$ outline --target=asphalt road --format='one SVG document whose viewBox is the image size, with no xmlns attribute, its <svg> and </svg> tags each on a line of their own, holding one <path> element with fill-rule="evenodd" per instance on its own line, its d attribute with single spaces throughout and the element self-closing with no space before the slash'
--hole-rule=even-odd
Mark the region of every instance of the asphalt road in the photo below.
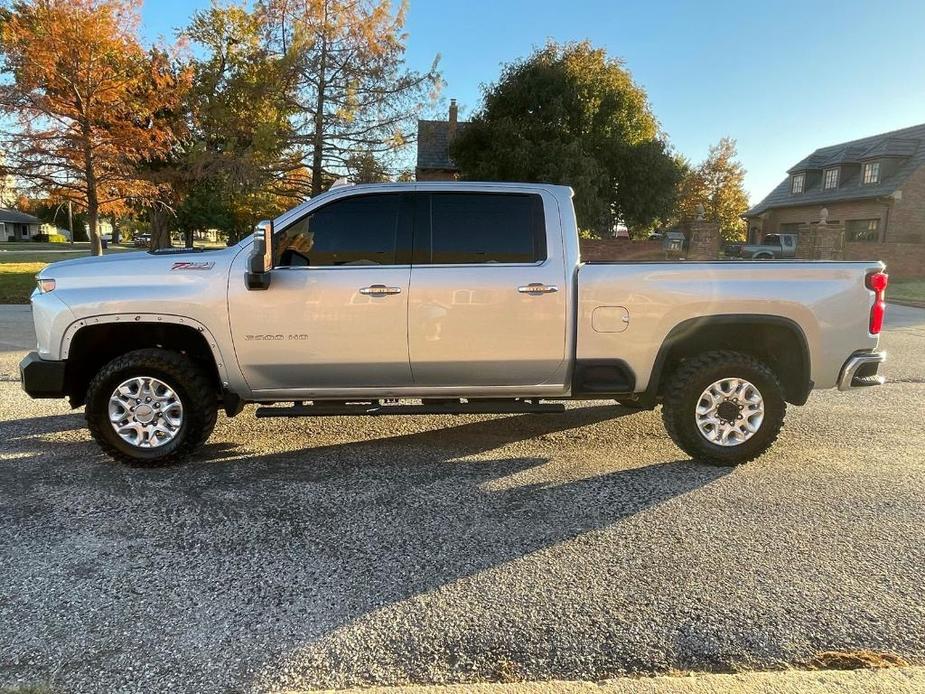
<svg viewBox="0 0 925 694">
<path fill-rule="evenodd" d="M 891 306 L 884 346 L 890 353 L 887 386 L 862 393 L 819 392 L 802 408 L 792 408 L 777 447 L 759 461 L 730 471 L 690 462 L 664 435 L 657 412 L 635 414 L 605 403 L 576 403 L 565 415 L 294 420 L 221 419 L 206 452 L 184 466 L 150 471 L 120 467 L 99 454 L 76 415 L 59 402 L 33 402 L 20 393 L 14 366 L 31 340 L 26 307 L 0 310 L 0 684 L 41 681 L 63 691 L 270 691 L 328 686 L 525 678 L 596 679 L 623 673 L 771 668 L 802 662 L 821 650 L 865 648 L 895 652 L 913 663 L 925 663 L 925 311 Z"/>
</svg>

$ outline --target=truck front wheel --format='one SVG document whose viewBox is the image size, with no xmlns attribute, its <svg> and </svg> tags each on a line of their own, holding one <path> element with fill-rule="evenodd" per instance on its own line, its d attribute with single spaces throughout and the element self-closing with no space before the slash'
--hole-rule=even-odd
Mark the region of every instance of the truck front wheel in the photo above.
<svg viewBox="0 0 925 694">
<path fill-rule="evenodd" d="M 665 426 L 672 440 L 695 460 L 716 465 L 735 465 L 753 460 L 766 451 L 776 439 L 783 424 L 786 407 L 781 386 L 774 372 L 762 362 L 746 354 L 730 351 L 712 351 L 684 361 L 670 379 L 664 394 L 662 414 Z"/>
<path fill-rule="evenodd" d="M 215 390 L 204 371 L 184 354 L 161 349 L 142 349 L 127 353 L 108 363 L 92 380 L 88 387 L 85 414 L 91 434 L 105 452 L 117 460 L 136 465 L 161 465 L 176 461 L 196 450 L 206 441 L 215 426 L 217 411 L 217 401 Z"/>
</svg>

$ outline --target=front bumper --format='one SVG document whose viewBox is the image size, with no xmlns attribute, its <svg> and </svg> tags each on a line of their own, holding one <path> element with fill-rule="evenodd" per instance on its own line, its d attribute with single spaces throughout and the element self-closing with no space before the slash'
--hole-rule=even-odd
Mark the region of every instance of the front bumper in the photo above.
<svg viewBox="0 0 925 694">
<path fill-rule="evenodd" d="M 879 374 L 879 367 L 886 359 L 886 352 L 862 352 L 852 355 L 843 366 L 838 379 L 838 389 L 842 391 L 858 388 L 881 385 L 885 382 L 885 377 Z"/>
<path fill-rule="evenodd" d="M 37 352 L 30 352 L 20 363 L 21 384 L 24 391 L 32 398 L 61 398 L 66 396 L 65 387 L 65 361 L 55 361 L 42 359 Z"/>
</svg>

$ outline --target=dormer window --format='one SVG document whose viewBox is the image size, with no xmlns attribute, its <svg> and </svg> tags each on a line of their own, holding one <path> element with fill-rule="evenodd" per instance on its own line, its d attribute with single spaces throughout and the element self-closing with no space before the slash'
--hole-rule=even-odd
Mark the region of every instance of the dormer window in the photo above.
<svg viewBox="0 0 925 694">
<path fill-rule="evenodd" d="M 791 192 L 794 194 L 798 194 L 804 191 L 805 178 L 805 174 L 801 173 L 793 175 L 792 180 Z"/>
<path fill-rule="evenodd" d="M 824 189 L 827 190 L 837 189 L 839 184 L 839 168 L 831 168 L 824 171 Z"/>
<path fill-rule="evenodd" d="M 863 165 L 863 184 L 875 184 L 880 182 L 880 162 L 870 162 Z"/>
</svg>

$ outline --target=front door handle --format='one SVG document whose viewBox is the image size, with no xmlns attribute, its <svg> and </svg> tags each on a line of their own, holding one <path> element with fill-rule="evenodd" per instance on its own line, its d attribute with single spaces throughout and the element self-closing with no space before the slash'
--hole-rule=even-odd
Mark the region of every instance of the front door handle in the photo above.
<svg viewBox="0 0 925 694">
<path fill-rule="evenodd" d="M 398 294 L 402 292 L 400 287 L 392 287 L 380 284 L 375 284 L 370 286 L 361 288 L 359 292 L 364 295 L 378 296 Z"/>
<path fill-rule="evenodd" d="M 554 285 L 545 285 L 541 283 L 532 283 L 527 285 L 518 287 L 517 290 L 520 293 L 535 295 L 558 292 L 558 287 Z"/>
</svg>

